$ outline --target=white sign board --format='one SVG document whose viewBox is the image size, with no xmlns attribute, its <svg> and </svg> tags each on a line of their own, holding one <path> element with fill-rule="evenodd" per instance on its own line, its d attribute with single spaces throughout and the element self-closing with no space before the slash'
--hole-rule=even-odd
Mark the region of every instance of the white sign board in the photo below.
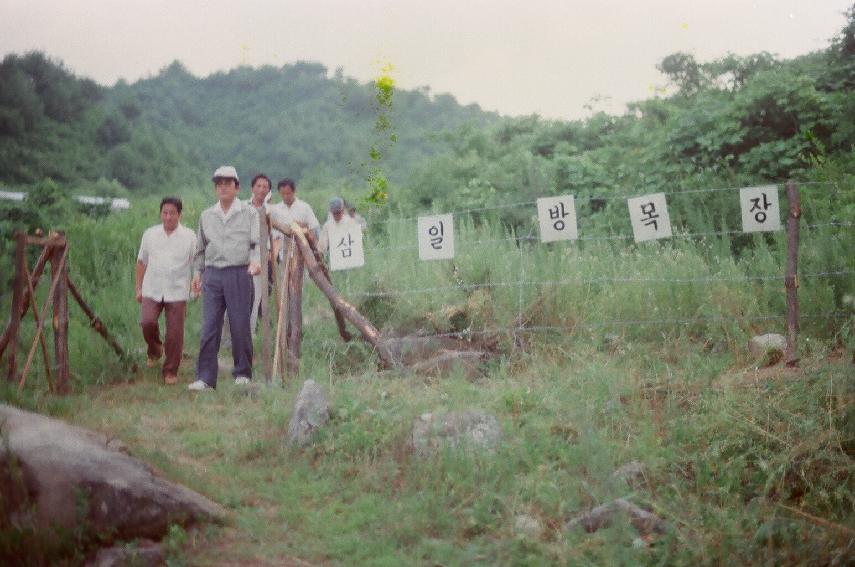
<svg viewBox="0 0 855 567">
<path fill-rule="evenodd" d="M 639 242 L 671 237 L 672 231 L 667 208 L 665 193 L 657 193 L 628 199 L 628 205 L 635 241 Z"/>
<path fill-rule="evenodd" d="M 541 198 L 537 200 L 538 217 L 540 226 L 541 242 L 550 242 L 566 240 L 574 240 L 578 238 L 577 223 L 574 196 L 562 196 L 561 197 Z"/>
<path fill-rule="evenodd" d="M 418 218 L 418 227 L 419 259 L 424 260 L 452 259 L 454 255 L 454 243 L 453 216 L 449 214 Z"/>
<path fill-rule="evenodd" d="M 777 185 L 768 185 L 766 186 L 749 187 L 740 189 L 740 198 L 743 232 L 749 232 L 776 231 L 781 229 L 778 193 Z"/>
<path fill-rule="evenodd" d="M 361 225 L 354 222 L 343 222 L 339 224 L 333 223 L 329 230 L 329 242 L 330 264 L 331 270 L 335 271 L 356 268 L 364 265 L 364 256 Z"/>
</svg>

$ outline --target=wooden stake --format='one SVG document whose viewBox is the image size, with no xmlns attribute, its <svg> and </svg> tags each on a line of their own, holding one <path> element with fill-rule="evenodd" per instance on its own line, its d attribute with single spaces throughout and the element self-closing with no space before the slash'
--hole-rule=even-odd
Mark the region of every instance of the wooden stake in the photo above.
<svg viewBox="0 0 855 567">
<path fill-rule="evenodd" d="M 54 251 L 62 254 L 55 264 L 52 260 L 52 280 L 47 300 L 41 311 L 40 318 L 40 322 L 36 329 L 36 333 L 27 358 L 25 366 L 20 378 L 18 387 L 19 391 L 22 390 L 26 379 L 39 338 L 44 329 L 45 317 L 49 308 L 54 305 L 54 316 L 56 319 L 56 309 L 55 305 L 58 294 L 56 293 L 62 278 L 68 248 L 55 248 Z M 55 333 L 54 339 L 55 347 L 55 357 L 59 350 L 58 345 L 58 338 Z M 63 393 L 59 381 L 62 374 L 58 373 L 57 380 L 57 388 L 60 393 Z M 56 321 L 54 321 L 54 327 L 56 332 Z M 66 381 L 68 368 L 66 364 Z M 56 368 L 61 371 L 58 363 Z"/>
<path fill-rule="evenodd" d="M 268 218 L 266 214 L 259 214 L 260 225 L 261 261 L 261 278 L 262 282 L 261 289 L 261 297 L 260 304 L 261 308 L 262 340 L 262 350 L 263 370 L 266 382 L 269 384 L 272 380 L 272 369 L 270 355 L 270 336 L 269 291 L 269 283 L 268 278 L 270 257 L 268 248 L 269 238 L 269 229 Z"/>
<path fill-rule="evenodd" d="M 7 381 L 13 381 L 17 379 L 17 356 L 18 334 L 21 322 L 24 291 L 24 284 L 26 255 L 26 234 L 17 232 L 16 237 L 15 276 L 13 286 L 13 294 L 8 333 L 9 338 L 7 343 L 9 348 Z"/>
<path fill-rule="evenodd" d="M 49 391 L 54 392 L 54 387 L 50 365 L 50 359 L 44 333 L 39 333 L 38 337 L 40 341 L 45 371 L 49 387 Z M 33 307 L 32 311 L 35 323 L 37 328 L 41 328 L 42 326 L 32 280 L 31 280 L 29 271 L 25 266 L 25 271 L 28 289 L 31 301 Z"/>
<path fill-rule="evenodd" d="M 785 283 L 787 298 L 787 344 L 784 358 L 786 365 L 792 367 L 798 365 L 799 359 L 797 352 L 798 348 L 799 318 L 798 287 L 798 262 L 800 227 L 800 196 L 798 187 L 793 181 L 787 181 L 786 188 L 789 205 L 789 214 L 787 222 L 787 241 L 788 245 Z"/>
<path fill-rule="evenodd" d="M 279 281 L 279 288 L 280 293 L 278 303 L 278 312 L 276 332 L 275 347 L 273 362 L 273 374 L 274 380 L 278 375 L 278 370 L 283 350 L 283 339 L 282 334 L 283 320 L 287 307 L 288 281 L 287 283 L 289 269 L 293 253 L 293 246 L 287 246 L 285 254 L 285 266 L 282 281 Z M 282 369 L 287 372 L 285 364 Z M 283 377 L 283 383 L 287 377 L 287 375 Z"/>
<path fill-rule="evenodd" d="M 288 374 L 292 379 L 298 376 L 301 353 L 302 329 L 302 293 L 304 281 L 304 263 L 303 256 L 298 249 L 291 256 L 288 274 L 288 306 L 287 329 L 287 360 L 286 364 Z M 292 236 L 291 249 L 297 249 Z"/>
<path fill-rule="evenodd" d="M 31 275 L 33 288 L 37 287 L 45 266 L 47 260 L 51 253 L 49 246 L 44 248 L 36 263 Z M 12 332 L 12 319 L 11 317 L 0 339 L 0 355 L 1 357 L 10 340 Z M 29 308 L 29 302 L 30 296 L 26 287 L 23 291 L 23 300 L 19 319 L 22 320 L 25 316 Z"/>
<path fill-rule="evenodd" d="M 68 271 L 67 267 L 68 243 L 63 247 L 54 247 L 51 265 L 52 273 L 57 279 L 57 284 L 54 291 L 55 297 L 53 303 L 54 352 L 54 357 L 57 373 L 56 385 L 58 394 L 66 394 L 70 392 L 70 379 L 68 337 Z"/>
</svg>

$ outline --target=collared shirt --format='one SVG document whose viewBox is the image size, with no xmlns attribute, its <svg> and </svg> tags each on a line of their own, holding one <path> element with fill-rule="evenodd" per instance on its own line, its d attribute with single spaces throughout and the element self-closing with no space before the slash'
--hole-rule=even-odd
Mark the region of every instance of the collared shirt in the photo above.
<svg viewBox="0 0 855 567">
<path fill-rule="evenodd" d="M 283 225 L 289 225 L 293 222 L 297 222 L 304 223 L 310 231 L 319 229 L 320 225 L 310 205 L 296 197 L 295 200 L 290 206 L 282 202 L 272 205 L 268 205 L 267 209 L 270 215 L 271 220 Z M 284 238 L 284 234 L 276 229 L 272 229 L 272 235 L 273 239 L 280 239 Z"/>
<path fill-rule="evenodd" d="M 259 226 L 258 213 L 254 207 L 246 205 L 236 198 L 226 212 L 219 202 L 203 211 L 200 217 L 196 243 L 196 250 L 194 264 L 197 273 L 201 273 L 207 266 L 220 268 L 260 262 L 259 241 Z"/>
<path fill-rule="evenodd" d="M 196 236 L 193 231 L 179 223 L 175 230 L 168 235 L 162 224 L 152 226 L 143 233 L 138 260 L 146 265 L 141 292 L 144 297 L 160 302 L 170 302 L 187 301 L 189 297 L 192 262 L 196 246 Z"/>
<path fill-rule="evenodd" d="M 358 224 L 356 220 L 343 213 L 341 221 L 336 222 L 333 216 L 329 216 L 322 227 L 320 233 L 320 237 L 318 243 L 318 251 L 322 254 L 326 251 L 329 246 L 329 237 L 333 226 L 344 226 L 348 224 Z"/>
</svg>

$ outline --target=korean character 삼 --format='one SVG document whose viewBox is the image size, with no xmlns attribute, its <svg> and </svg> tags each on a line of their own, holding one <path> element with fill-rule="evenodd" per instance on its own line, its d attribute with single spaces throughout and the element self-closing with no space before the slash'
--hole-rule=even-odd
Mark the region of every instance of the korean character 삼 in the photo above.
<svg viewBox="0 0 855 567">
<path fill-rule="evenodd" d="M 345 237 L 343 237 L 336 247 L 342 254 L 342 258 L 347 258 L 351 257 L 352 253 L 352 244 L 354 242 L 349 232 Z"/>
<path fill-rule="evenodd" d="M 753 214 L 756 222 L 763 223 L 767 218 L 766 210 L 768 210 L 771 205 L 765 192 L 763 192 L 760 197 L 750 199 L 751 205 L 749 212 Z M 760 203 L 762 198 L 762 206 Z"/>
<path fill-rule="evenodd" d="M 550 220 L 554 221 L 552 226 L 559 231 L 564 230 L 566 224 L 563 219 L 570 214 L 565 209 L 565 202 L 558 202 L 555 206 L 548 209 Z"/>
<path fill-rule="evenodd" d="M 658 230 L 658 223 L 655 219 L 659 218 L 659 214 L 655 210 L 655 205 L 652 201 L 647 203 L 642 203 L 640 206 L 642 215 L 641 220 L 645 226 L 649 226 L 652 224 L 655 230 Z"/>
<path fill-rule="evenodd" d="M 438 250 L 442 248 L 443 239 L 444 231 L 443 222 L 441 221 L 436 225 L 431 226 L 427 233 L 431 236 L 430 242 L 433 249 Z"/>
</svg>

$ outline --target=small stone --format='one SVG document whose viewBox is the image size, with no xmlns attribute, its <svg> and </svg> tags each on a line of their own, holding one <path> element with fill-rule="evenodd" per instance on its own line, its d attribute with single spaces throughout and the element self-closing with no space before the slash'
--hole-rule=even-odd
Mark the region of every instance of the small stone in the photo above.
<svg viewBox="0 0 855 567">
<path fill-rule="evenodd" d="M 767 356 L 775 360 L 769 364 L 773 364 L 782 357 L 787 345 L 786 338 L 779 334 L 772 333 L 753 337 L 749 342 L 749 350 L 753 357 L 758 357 Z"/>
<path fill-rule="evenodd" d="M 288 426 L 287 440 L 290 444 L 303 447 L 310 443 L 316 431 L 328 422 L 330 414 L 330 407 L 322 388 L 312 380 L 306 380 L 295 402 L 293 414 Z"/>
<path fill-rule="evenodd" d="M 515 517 L 514 526 L 514 530 L 517 534 L 532 538 L 538 538 L 542 535 L 543 528 L 541 523 L 538 519 L 526 514 L 522 514 Z"/>
</svg>

